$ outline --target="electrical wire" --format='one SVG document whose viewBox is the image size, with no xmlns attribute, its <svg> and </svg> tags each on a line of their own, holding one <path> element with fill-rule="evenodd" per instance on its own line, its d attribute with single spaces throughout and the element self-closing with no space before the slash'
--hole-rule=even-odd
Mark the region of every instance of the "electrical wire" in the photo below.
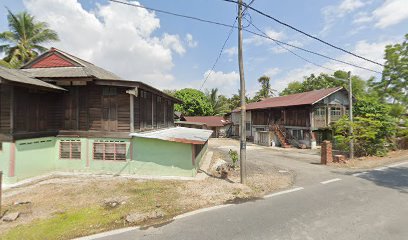
<svg viewBox="0 0 408 240">
<path fill-rule="evenodd" d="M 318 41 L 324 44 L 353 56 L 364 60 L 375 64 L 380 66 L 384 66 L 384 65 L 375 61 L 371 60 L 367 58 L 354 53 L 330 43 L 326 41 L 312 35 L 308 33 L 282 21 L 263 12 L 248 5 L 244 3 L 241 4 L 257 13 L 266 17 L 274 21 L 291 29 Z M 240 3 L 234 0 L 221 0 L 232 3 L 238 4 Z"/>
<path fill-rule="evenodd" d="M 135 7 L 145 9 L 162 13 L 174 16 L 181 17 L 202 22 L 231 28 L 238 29 L 238 27 L 231 25 L 210 20 L 200 18 L 181 14 L 171 12 L 163 10 L 147 7 L 127 2 L 120 1 L 116 0 L 107 0 L 109 1 L 117 3 Z M 382 74 L 381 73 L 381 72 L 369 69 L 370 68 L 361 67 L 355 64 L 340 60 L 319 53 L 306 49 L 284 42 L 272 38 L 266 35 L 257 33 L 253 31 L 247 29 L 243 29 L 243 31 L 265 38 L 272 40 L 281 44 L 307 52 L 321 57 L 341 63 L 362 69 L 373 72 Z"/>
<path fill-rule="evenodd" d="M 278 43 L 294 48 L 322 57 L 330 60 L 334 61 L 351 66 L 369 71 L 380 74 L 382 74 L 381 72 L 367 68 L 359 66 L 353 63 L 348 62 L 324 55 L 320 53 L 315 52 L 301 47 L 296 46 L 292 44 L 280 41 L 276 39 L 272 38 L 267 35 L 257 33 L 247 29 L 243 29 L 243 31 L 256 35 L 261 37 L 266 38 Z"/>
<path fill-rule="evenodd" d="M 201 90 L 204 85 L 214 70 L 222 54 L 227 43 L 235 28 L 235 25 L 237 21 L 237 17 L 236 17 L 234 22 L 230 30 L 226 39 L 223 44 L 221 49 L 210 71 L 208 73 L 206 77 L 201 85 L 199 90 Z"/>
<path fill-rule="evenodd" d="M 278 42 L 274 41 L 274 43 L 283 49 L 291 53 L 301 59 L 309 63 L 321 68 L 331 71 L 335 72 L 337 70 L 332 69 L 316 63 L 312 61 L 307 59 L 288 48 Z M 251 22 L 250 24 L 262 34 L 264 35 L 268 35 L 267 34 L 257 27 Z"/>
</svg>

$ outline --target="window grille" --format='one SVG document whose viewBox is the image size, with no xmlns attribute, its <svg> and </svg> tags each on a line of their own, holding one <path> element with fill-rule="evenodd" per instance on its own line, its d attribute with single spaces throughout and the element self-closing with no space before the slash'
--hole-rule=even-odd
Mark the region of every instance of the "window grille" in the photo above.
<svg viewBox="0 0 408 240">
<path fill-rule="evenodd" d="M 81 142 L 77 141 L 61 141 L 60 144 L 60 159 L 81 159 Z"/>
<path fill-rule="evenodd" d="M 119 161 L 126 161 L 126 144 L 124 143 L 108 142 L 99 142 L 93 144 L 93 159 L 96 160 L 100 160 Z"/>
</svg>

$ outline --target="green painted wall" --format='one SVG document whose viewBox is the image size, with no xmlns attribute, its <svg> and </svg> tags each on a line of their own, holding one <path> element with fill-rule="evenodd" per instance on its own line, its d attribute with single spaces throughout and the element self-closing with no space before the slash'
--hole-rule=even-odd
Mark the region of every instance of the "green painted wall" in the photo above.
<svg viewBox="0 0 408 240">
<path fill-rule="evenodd" d="M 162 176 L 184 176 L 188 177 L 195 176 L 200 165 L 201 160 L 207 148 L 206 144 L 196 159 L 194 166 L 192 162 L 192 145 L 188 144 L 152 139 L 143 138 L 123 139 L 99 138 L 98 139 L 76 138 L 49 137 L 47 138 L 42 138 L 22 140 L 16 141 L 15 166 L 15 177 L 8 177 L 10 152 L 10 143 L 3 143 L 3 149 L 0 153 L 0 169 L 4 171 L 4 183 L 13 183 L 28 178 L 55 171 L 82 172 L 89 172 L 105 174 L 128 174 Z M 93 160 L 93 142 L 116 142 L 125 143 L 127 151 L 126 156 L 126 161 L 117 161 Z M 59 152 L 60 141 L 75 140 L 81 142 L 81 159 L 60 159 Z"/>
<path fill-rule="evenodd" d="M 135 160 L 132 166 L 131 173 L 142 175 L 176 176 L 186 176 L 190 177 L 195 175 L 194 167 L 192 164 L 192 149 L 190 144 L 166 141 L 157 139 L 152 139 L 135 137 L 132 139 L 133 145 L 133 159 Z"/>
<path fill-rule="evenodd" d="M 26 178 L 32 177 L 51 172 L 55 170 L 56 139 L 53 137 L 46 138 L 41 138 L 21 140 L 16 141 L 15 144 L 16 149 L 15 156 L 15 176 L 12 181 L 18 181 L 22 180 Z"/>
</svg>

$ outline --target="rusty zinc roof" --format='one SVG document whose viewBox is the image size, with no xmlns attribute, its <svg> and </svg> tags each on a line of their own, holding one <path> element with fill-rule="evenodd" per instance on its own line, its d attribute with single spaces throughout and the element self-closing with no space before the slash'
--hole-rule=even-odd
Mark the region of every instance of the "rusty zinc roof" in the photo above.
<svg viewBox="0 0 408 240">
<path fill-rule="evenodd" d="M 246 107 L 247 110 L 261 109 L 272 108 L 284 107 L 304 105 L 312 105 L 318 102 L 328 96 L 344 88 L 342 87 L 336 87 L 334 88 L 330 88 L 300 93 L 285 96 L 275 97 L 270 98 L 257 102 L 247 104 Z M 239 107 L 232 112 L 236 112 L 240 110 Z"/>
<path fill-rule="evenodd" d="M 209 127 L 221 127 L 229 123 L 230 122 L 226 120 L 221 116 L 194 116 L 192 117 L 184 116 L 185 121 L 189 122 L 202 123 L 206 124 Z"/>
</svg>

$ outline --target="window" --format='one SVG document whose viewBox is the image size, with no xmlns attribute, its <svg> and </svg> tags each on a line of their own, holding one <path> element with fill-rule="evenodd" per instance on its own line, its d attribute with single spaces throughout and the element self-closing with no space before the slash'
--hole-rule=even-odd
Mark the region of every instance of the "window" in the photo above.
<svg viewBox="0 0 408 240">
<path fill-rule="evenodd" d="M 126 145 L 125 143 L 113 142 L 98 142 L 93 144 L 93 159 L 96 160 L 101 160 L 126 161 Z"/>
<path fill-rule="evenodd" d="M 325 116 L 326 112 L 325 110 L 327 110 L 323 107 L 318 107 L 317 109 L 316 107 L 314 111 L 315 115 L 316 116 Z"/>
<path fill-rule="evenodd" d="M 331 116 L 341 116 L 341 108 L 339 107 L 332 107 L 331 106 L 330 111 Z"/>
<path fill-rule="evenodd" d="M 246 131 L 250 131 L 251 129 L 251 123 L 250 122 L 246 122 Z"/>
<path fill-rule="evenodd" d="M 293 137 L 298 140 L 302 140 L 304 139 L 303 136 L 303 130 L 293 130 L 292 133 Z"/>
<path fill-rule="evenodd" d="M 67 140 L 65 141 L 61 141 L 60 144 L 60 159 L 81 159 L 81 142 L 78 140 L 73 140 L 71 141 Z"/>
</svg>

